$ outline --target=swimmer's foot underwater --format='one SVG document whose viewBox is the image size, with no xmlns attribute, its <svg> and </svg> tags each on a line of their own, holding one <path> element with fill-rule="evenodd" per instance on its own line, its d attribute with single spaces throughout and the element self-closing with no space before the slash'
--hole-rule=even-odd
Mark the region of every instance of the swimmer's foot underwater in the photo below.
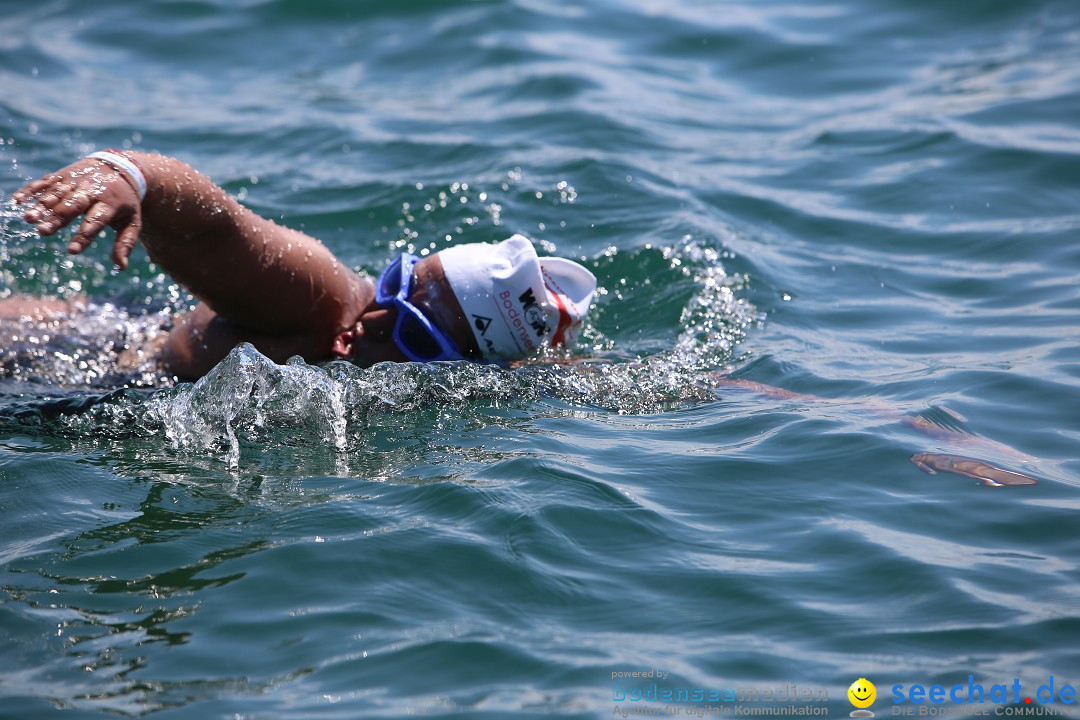
<svg viewBox="0 0 1080 720">
<path fill-rule="evenodd" d="M 920 469 L 929 474 L 935 474 L 939 471 L 952 473 L 977 479 L 987 486 L 996 487 L 1011 485 L 1025 485 L 1036 484 L 1037 480 L 1021 473 L 1003 469 L 974 458 L 932 453 L 917 453 L 911 457 L 912 462 Z"/>
<path fill-rule="evenodd" d="M 363 367 L 386 361 L 468 360 L 505 366 L 533 355 L 544 346 L 572 347 L 594 296 L 597 281 L 590 271 L 569 259 L 538 257 L 530 241 L 518 234 L 502 242 L 459 245 L 422 258 L 403 253 L 374 281 L 349 269 L 318 240 L 255 214 L 194 168 L 171 157 L 124 150 L 100 151 L 25 185 L 13 194 L 14 201 L 28 206 L 22 217 L 46 237 L 83 217 L 67 246 L 68 253 L 81 254 L 106 227 L 116 230 L 112 259 L 123 270 L 140 240 L 151 260 L 200 300 L 195 308 L 160 325 L 167 329 L 134 353 L 175 378 L 193 380 L 205 375 L 241 343 L 248 343 L 277 364 L 297 355 L 309 363 L 343 358 Z M 1035 479 L 973 458 L 921 452 L 911 459 L 924 472 L 951 472 L 995 485 L 1032 484 Z M 84 312 L 83 305 L 18 297 L 0 301 L 0 320 L 17 318 L 54 326 L 62 317 Z M 747 381 L 719 379 L 717 383 L 777 397 L 823 400 Z M 913 427 L 956 444 L 976 437 L 962 431 L 906 420 Z M 985 440 L 983 447 L 1018 457 L 1016 451 Z"/>
</svg>

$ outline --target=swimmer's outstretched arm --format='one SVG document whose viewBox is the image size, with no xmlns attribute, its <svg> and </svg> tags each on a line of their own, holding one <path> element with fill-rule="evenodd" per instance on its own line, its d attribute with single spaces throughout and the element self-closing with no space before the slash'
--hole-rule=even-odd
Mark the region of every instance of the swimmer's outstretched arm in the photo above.
<svg viewBox="0 0 1080 720">
<path fill-rule="evenodd" d="M 168 341 L 164 357 L 170 368 L 185 376 L 202 375 L 238 342 L 246 339 L 279 362 L 296 353 L 312 361 L 325 358 L 336 334 L 351 325 L 369 301 L 373 290 L 316 239 L 256 215 L 203 175 L 178 159 L 126 150 L 122 154 L 137 165 L 147 181 L 146 196 L 141 202 L 132 179 L 101 160 L 86 158 L 26 185 L 12 196 L 19 203 L 35 202 L 23 215 L 45 237 L 86 215 L 68 244 L 69 253 L 81 253 L 106 226 L 117 230 L 112 259 L 123 269 L 136 243 L 141 240 L 151 259 L 204 302 L 182 320 Z"/>
</svg>

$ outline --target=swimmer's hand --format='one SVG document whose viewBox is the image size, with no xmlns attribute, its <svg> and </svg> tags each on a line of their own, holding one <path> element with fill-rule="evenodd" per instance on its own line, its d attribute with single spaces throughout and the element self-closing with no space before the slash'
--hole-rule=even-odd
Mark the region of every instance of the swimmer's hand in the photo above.
<svg viewBox="0 0 1080 720">
<path fill-rule="evenodd" d="M 911 456 L 911 461 L 920 469 L 929 474 L 937 474 L 937 471 L 947 472 L 980 480 L 985 485 L 994 487 L 1038 484 L 1036 479 L 1018 472 L 1002 469 L 977 459 L 951 455 L 932 453 L 919 453 Z"/>
<path fill-rule="evenodd" d="M 122 269 L 126 269 L 129 257 L 138 240 L 142 226 L 142 212 L 138 192 L 132 181 L 119 171 L 99 159 L 84 158 L 60 170 L 28 183 L 13 194 L 13 199 L 20 204 L 33 203 L 24 213 L 23 218 L 35 227 L 40 235 L 49 237 L 81 215 L 86 215 L 68 244 L 67 251 L 72 254 L 82 253 L 105 227 L 111 227 L 117 232 L 111 259 Z"/>
</svg>

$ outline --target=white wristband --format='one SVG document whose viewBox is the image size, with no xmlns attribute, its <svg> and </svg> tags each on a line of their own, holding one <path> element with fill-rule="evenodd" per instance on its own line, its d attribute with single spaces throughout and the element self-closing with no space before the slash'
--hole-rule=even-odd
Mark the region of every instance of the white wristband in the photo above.
<svg viewBox="0 0 1080 720">
<path fill-rule="evenodd" d="M 98 151 L 87 156 L 87 158 L 100 160 L 126 175 L 137 187 L 140 203 L 144 198 L 147 191 L 147 184 L 145 178 L 137 165 L 126 157 L 115 152 L 107 151 Z"/>
</svg>

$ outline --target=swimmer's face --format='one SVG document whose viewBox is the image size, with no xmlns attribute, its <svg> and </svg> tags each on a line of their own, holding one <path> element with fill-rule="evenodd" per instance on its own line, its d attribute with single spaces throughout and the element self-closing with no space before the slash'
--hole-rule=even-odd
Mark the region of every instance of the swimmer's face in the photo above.
<svg viewBox="0 0 1080 720">
<path fill-rule="evenodd" d="M 443 272 L 441 260 L 436 254 L 423 259 L 415 266 L 413 285 L 408 300 L 424 313 L 430 321 L 449 336 L 466 357 L 479 360 L 480 353 L 466 317 Z M 408 359 L 393 340 L 393 330 L 399 316 L 396 306 L 378 308 L 373 300 L 357 320 L 351 332 L 351 351 L 349 358 L 358 365 L 367 366 L 384 361 L 406 362 Z"/>
</svg>

